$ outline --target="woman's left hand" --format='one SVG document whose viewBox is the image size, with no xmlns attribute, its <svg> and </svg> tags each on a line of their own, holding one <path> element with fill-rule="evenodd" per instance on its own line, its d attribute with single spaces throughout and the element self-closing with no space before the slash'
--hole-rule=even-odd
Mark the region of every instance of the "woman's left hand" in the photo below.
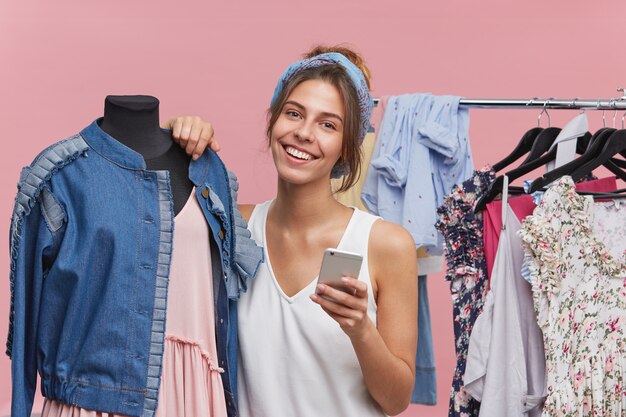
<svg viewBox="0 0 626 417">
<path fill-rule="evenodd" d="M 172 130 L 172 139 L 181 146 L 185 151 L 189 155 L 195 160 L 199 158 L 208 146 L 217 153 L 220 149 L 219 143 L 215 140 L 213 127 L 210 123 L 197 116 L 179 116 L 167 120 L 166 122 L 162 123 L 161 127 Z"/>
<path fill-rule="evenodd" d="M 368 300 L 368 291 L 367 284 L 352 277 L 343 277 L 342 282 L 345 287 L 354 290 L 354 294 L 350 294 L 325 284 L 318 284 L 316 293 L 309 296 L 316 303 L 339 324 L 343 331 L 351 338 L 357 338 L 365 336 L 373 323 L 372 323 L 367 314 Z M 325 299 L 321 295 L 331 298 L 332 300 Z"/>
</svg>

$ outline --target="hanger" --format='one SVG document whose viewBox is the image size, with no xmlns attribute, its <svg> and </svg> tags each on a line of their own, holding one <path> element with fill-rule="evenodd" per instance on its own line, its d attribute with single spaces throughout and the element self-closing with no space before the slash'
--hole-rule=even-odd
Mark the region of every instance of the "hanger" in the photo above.
<svg viewBox="0 0 626 417">
<path fill-rule="evenodd" d="M 613 192 L 607 192 L 603 193 L 601 192 L 593 192 L 577 191 L 577 194 L 583 195 L 587 195 L 591 196 L 596 200 L 608 200 L 621 199 L 626 198 L 625 190 L 621 189 Z"/>
<path fill-rule="evenodd" d="M 619 159 L 615 158 L 611 158 L 611 162 L 620 167 L 626 169 L 626 160 Z M 615 109 L 613 119 L 613 129 L 617 129 L 616 122 L 617 111 Z M 621 125 L 623 130 L 625 128 L 625 124 L 624 119 L 626 116 L 626 111 L 622 117 L 622 123 Z M 606 128 L 605 111 L 603 111 L 603 128 Z M 626 158 L 626 151 L 623 151 L 619 154 L 625 158 Z M 611 99 L 610 102 L 615 102 L 615 99 Z M 623 91 L 623 89 L 618 89 L 618 91 Z"/>
<path fill-rule="evenodd" d="M 611 162 L 612 157 L 615 155 L 626 151 L 626 129 L 621 129 L 614 132 L 609 136 L 600 153 L 592 160 L 574 170 L 571 175 L 575 182 L 598 167 L 605 164 L 607 162 Z M 626 172 L 620 169 L 615 171 L 607 166 L 613 172 L 624 181 L 626 181 Z"/>
<path fill-rule="evenodd" d="M 593 136 L 586 151 L 580 157 L 549 172 L 533 181 L 529 190 L 530 194 L 544 187 L 565 175 L 571 175 L 575 182 L 594 169 L 601 165 L 605 165 L 609 170 L 619 177 L 626 181 L 626 172 L 621 169 L 618 160 L 612 160 L 611 157 L 620 151 L 614 152 L 605 157 L 610 152 L 617 146 L 614 138 L 612 147 L 605 150 L 606 145 L 610 137 L 619 131 L 612 128 L 600 128 Z M 595 167 L 590 169 L 591 165 L 597 163 Z M 620 150 L 626 152 L 626 146 Z M 583 170 L 586 173 L 582 174 Z M 626 145 L 625 141 L 623 145 Z"/>
<path fill-rule="evenodd" d="M 496 172 L 500 171 L 514 162 L 529 152 L 533 153 L 533 149 L 535 149 L 535 141 L 544 129 L 541 126 L 541 118 L 544 113 L 548 116 L 548 127 L 550 127 L 550 117 L 546 107 L 549 101 L 548 99 L 544 104 L 544 106 L 537 119 L 538 127 L 530 129 L 525 133 L 511 153 L 500 161 L 492 165 L 493 170 Z M 532 104 L 536 98 L 532 98 L 526 104 L 527 106 Z M 529 158 L 528 156 L 524 162 L 528 162 Z"/>
<path fill-rule="evenodd" d="M 538 134 L 534 142 L 531 150 L 526 159 L 522 163 L 520 167 L 535 160 L 540 157 L 546 152 L 548 151 L 561 131 L 561 128 L 555 127 L 548 127 Z"/>
<path fill-rule="evenodd" d="M 527 153 L 531 150 L 533 145 L 536 138 L 540 133 L 544 129 L 540 127 L 536 127 L 527 131 L 520 140 L 517 145 L 514 149 L 510 154 L 500 161 L 492 165 L 493 170 L 497 172 L 503 169 L 511 164 Z"/>
<path fill-rule="evenodd" d="M 509 178 L 510 182 L 522 177 L 553 160 L 556 158 L 557 148 L 555 147 L 545 154 L 518 167 L 504 174 Z M 477 212 L 484 210 L 487 204 L 493 200 L 498 195 L 502 192 L 503 179 L 502 176 L 498 176 L 490 186 L 487 191 L 476 203 L 474 211 Z M 592 136 L 588 131 L 584 136 L 577 138 L 576 153 L 583 154 L 587 149 L 587 147 L 591 140 Z M 509 187 L 510 190 L 515 190 L 515 187 Z"/>
<path fill-rule="evenodd" d="M 540 157 L 546 152 L 548 151 L 561 131 L 561 129 L 556 127 L 551 127 L 551 119 L 547 110 L 547 106 L 552 98 L 545 100 L 543 108 L 538 117 L 538 126 L 541 126 L 541 116 L 545 113 L 548 119 L 548 127 L 537 134 L 533 142 L 529 153 L 525 159 L 520 165 L 520 167 Z M 511 181 L 517 178 L 508 177 Z"/>
<path fill-rule="evenodd" d="M 626 198 L 626 188 L 622 188 L 610 192 L 606 192 L 588 191 L 577 190 L 576 192 L 581 195 L 588 195 L 593 196 L 594 200 L 601 199 L 617 199 Z"/>
<path fill-rule="evenodd" d="M 581 109 L 580 113 L 570 120 L 563 126 L 561 131 L 550 147 L 550 150 L 555 147 L 559 148 L 555 159 L 546 165 L 546 172 L 566 163 L 576 158 L 578 141 L 578 137 L 585 135 L 589 131 L 588 122 L 588 118 L 585 109 Z M 573 99 L 572 106 L 576 108 L 576 99 Z"/>
</svg>

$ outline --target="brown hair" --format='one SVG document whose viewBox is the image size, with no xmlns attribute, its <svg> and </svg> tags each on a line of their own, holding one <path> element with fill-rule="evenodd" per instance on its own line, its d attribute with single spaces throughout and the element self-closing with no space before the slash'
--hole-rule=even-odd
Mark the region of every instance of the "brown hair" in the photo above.
<svg viewBox="0 0 626 417">
<path fill-rule="evenodd" d="M 341 186 L 336 192 L 344 192 L 354 185 L 360 176 L 361 160 L 361 151 L 359 133 L 359 126 L 360 110 L 356 88 L 344 68 L 338 64 L 329 64 L 303 70 L 294 75 L 283 88 L 280 94 L 268 111 L 268 119 L 267 136 L 269 141 L 274 126 L 288 97 L 296 87 L 304 81 L 313 80 L 321 80 L 329 83 L 337 89 L 344 101 L 345 120 L 343 126 L 342 154 L 336 165 L 343 165 L 347 174 L 343 176 Z M 370 72 L 361 56 L 350 48 L 343 46 L 337 46 L 329 47 L 320 45 L 313 48 L 308 52 L 304 54 L 304 58 L 310 58 L 323 53 L 336 52 L 342 54 L 363 72 L 369 89 L 370 83 Z"/>
</svg>

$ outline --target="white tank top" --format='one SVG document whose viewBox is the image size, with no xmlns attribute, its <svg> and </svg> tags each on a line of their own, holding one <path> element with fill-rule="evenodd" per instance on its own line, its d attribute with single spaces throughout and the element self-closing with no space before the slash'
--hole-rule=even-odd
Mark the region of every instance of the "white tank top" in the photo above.
<svg viewBox="0 0 626 417">
<path fill-rule="evenodd" d="M 239 351 L 238 372 L 239 408 L 241 417 L 356 417 L 385 416 L 367 391 L 357 358 L 349 338 L 335 321 L 308 297 L 315 291 L 317 278 L 290 298 L 281 289 L 273 273 L 271 263 L 266 250 L 266 257 L 256 276 L 238 302 L 238 321 Z M 368 316 L 376 324 L 376 305 L 372 294 L 368 265 L 368 241 L 372 225 L 379 218 L 356 208 L 339 243 L 338 249 L 360 253 L 364 260 L 358 279 L 368 284 Z M 255 206 L 248 227 L 257 243 L 266 248 L 265 228 L 268 210 L 274 200 Z"/>
</svg>

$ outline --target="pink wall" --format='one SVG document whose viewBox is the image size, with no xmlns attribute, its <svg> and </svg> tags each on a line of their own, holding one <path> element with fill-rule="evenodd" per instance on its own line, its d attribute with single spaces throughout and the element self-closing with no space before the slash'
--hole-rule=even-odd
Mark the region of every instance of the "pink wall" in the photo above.
<svg viewBox="0 0 626 417">
<path fill-rule="evenodd" d="M 152 94 L 161 99 L 162 116 L 195 113 L 212 121 L 223 148 L 222 157 L 241 179 L 241 202 L 259 202 L 272 196 L 275 189 L 273 164 L 264 150 L 264 114 L 278 74 L 312 44 L 349 42 L 363 52 L 374 73 L 374 96 L 424 91 L 473 97 L 614 97 L 616 87 L 625 85 L 626 58 L 621 41 L 626 3 L 606 0 L 590 2 L 565 0 L 512 2 L 484 0 L 462 1 L 367 0 L 291 2 L 275 0 L 240 2 L 190 0 L 176 3 L 157 0 L 82 2 L 77 0 L 43 1 L 3 0 L 0 4 L 0 118 L 6 151 L 0 156 L 3 175 L 0 179 L 0 236 L 7 236 L 18 171 L 48 144 L 75 133 L 101 113 L 106 94 Z M 537 111 L 513 110 L 472 110 L 471 142 L 477 166 L 507 154 L 524 131 L 536 123 Z M 441 273 L 429 278 L 439 388 L 438 407 L 411 406 L 403 416 L 444 416 L 454 360 L 450 298 Z M 9 401 L 9 363 L 3 354 L 0 364 L 0 415 L 6 414 Z M 6 335 L 8 305 L 8 277 L 0 283 L 0 336 Z M 7 239 L 0 239 L 0 269 L 8 276 Z M 553 124 L 563 123 L 573 112 L 552 112 Z M 590 115 L 592 128 L 600 127 L 600 114 Z"/>
</svg>

